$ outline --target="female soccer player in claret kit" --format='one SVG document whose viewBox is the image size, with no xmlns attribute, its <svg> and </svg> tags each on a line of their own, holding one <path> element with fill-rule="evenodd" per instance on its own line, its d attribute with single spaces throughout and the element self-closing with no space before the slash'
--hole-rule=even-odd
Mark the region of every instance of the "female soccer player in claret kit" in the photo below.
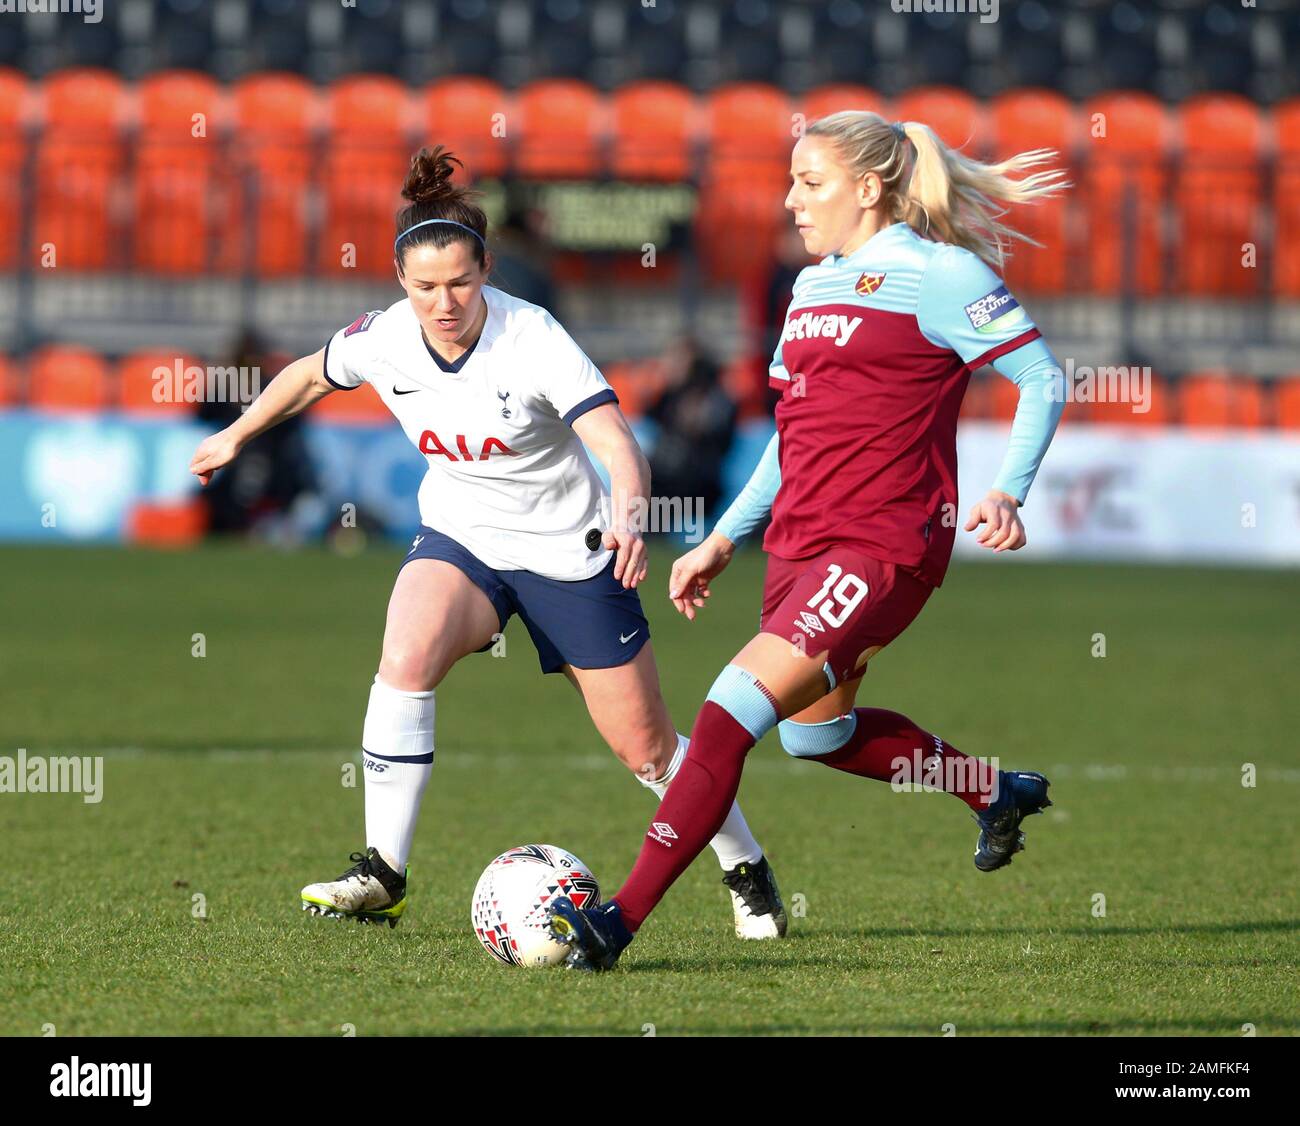
<svg viewBox="0 0 1300 1126">
<path fill-rule="evenodd" d="M 1019 549 L 1027 541 L 1016 509 L 1023 503 L 1062 412 L 1061 372 L 1037 329 L 991 267 L 1001 268 L 1013 229 L 1000 223 L 998 203 L 1032 202 L 1068 187 L 1055 169 L 1012 179 L 1055 158 L 1050 149 L 1023 153 L 996 165 L 976 162 L 945 146 L 924 123 L 889 123 L 873 113 L 848 110 L 813 122 L 793 149 L 787 206 L 816 264 L 800 272 L 769 374 L 782 396 L 776 408 L 777 433 L 746 488 L 707 539 L 673 566 L 669 593 L 679 611 L 692 619 L 741 539 L 771 510 L 764 546 L 769 556 L 759 631 L 715 680 L 695 721 L 688 754 L 654 819 L 628 881 L 604 904 L 588 909 L 560 897 L 548 912 L 552 934 L 570 945 L 571 968 L 609 970 L 666 891 L 702 848 L 735 797 L 747 752 L 775 726 L 788 754 L 870 779 L 922 783 L 933 777 L 971 808 L 980 827 L 974 865 L 983 872 L 1003 867 L 1022 846 L 1021 819 L 1050 805 L 1047 780 L 1039 773 L 1000 771 L 962 753 L 897 712 L 852 706 L 868 661 L 906 629 L 944 577 L 956 535 L 956 422 L 971 370 L 987 362 L 1020 387 L 1006 458 L 990 492 L 975 505 L 964 528 L 995 553 Z M 900 778 L 895 759 L 914 762 L 918 751 L 930 762 L 922 777 Z"/>
<path fill-rule="evenodd" d="M 421 527 L 400 567 L 389 605 L 379 668 L 370 692 L 362 733 L 367 848 L 339 878 L 303 888 L 302 907 L 316 914 L 395 926 L 407 905 L 407 862 L 419 808 L 433 766 L 435 688 L 461 657 L 490 649 L 513 613 L 520 614 L 536 647 L 544 673 L 563 672 L 579 691 L 601 736 L 644 785 L 662 798 L 687 752 L 662 699 L 645 616 L 636 589 L 646 574 L 646 556 L 636 517 L 649 492 L 649 468 L 604 377 L 549 312 L 491 286 L 486 215 L 451 179 L 457 159 L 440 147 L 416 153 L 405 180 L 394 248 L 397 275 L 408 296 L 385 310 L 367 313 L 336 333 L 323 349 L 284 368 L 238 422 L 200 444 L 190 467 L 205 485 L 249 440 L 328 394 L 370 383 L 429 462 L 419 493 Z M 783 936 L 787 920 L 774 877 L 738 806 L 733 805 L 711 836 L 732 901 L 735 931 L 742 939 Z M 611 474 L 607 494 L 583 446 L 584 441 Z"/>
</svg>

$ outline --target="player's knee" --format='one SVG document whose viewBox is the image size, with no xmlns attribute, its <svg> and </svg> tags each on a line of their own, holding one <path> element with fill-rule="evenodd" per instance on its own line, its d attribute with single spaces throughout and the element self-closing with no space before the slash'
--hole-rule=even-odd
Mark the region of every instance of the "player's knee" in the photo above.
<svg viewBox="0 0 1300 1126">
<path fill-rule="evenodd" d="M 852 713 L 819 723 L 801 723 L 788 719 L 778 723 L 778 732 L 783 749 L 790 755 L 797 758 L 812 758 L 828 754 L 843 747 L 852 736 L 856 728 L 856 713 Z"/>
<path fill-rule="evenodd" d="M 657 779 L 670 764 L 675 745 L 675 737 L 672 746 L 666 746 L 660 732 L 654 727 L 646 724 L 621 732 L 610 744 L 617 758 L 639 778 Z"/>
<path fill-rule="evenodd" d="M 431 654 L 416 649 L 385 651 L 382 656 L 378 672 L 383 681 L 399 691 L 412 692 L 428 691 L 435 688 L 441 678 L 441 672 Z"/>
</svg>

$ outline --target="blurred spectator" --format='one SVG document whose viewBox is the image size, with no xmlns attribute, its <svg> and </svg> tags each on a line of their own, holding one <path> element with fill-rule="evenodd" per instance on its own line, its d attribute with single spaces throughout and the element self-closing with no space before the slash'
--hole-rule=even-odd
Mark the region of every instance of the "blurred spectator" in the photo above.
<svg viewBox="0 0 1300 1126">
<path fill-rule="evenodd" d="M 743 293 L 743 312 L 746 330 L 746 342 L 734 365 L 739 371 L 734 371 L 730 389 L 740 399 L 744 417 L 770 417 L 780 394 L 768 385 L 768 367 L 781 335 L 794 284 L 801 270 L 817 261 L 807 253 L 788 213 L 783 213 L 777 241 L 775 257 L 766 275 L 759 275 L 745 285 Z"/>
<path fill-rule="evenodd" d="M 304 437 L 304 413 L 286 420 L 251 441 L 230 466 L 218 472 L 201 494 L 209 510 L 209 530 L 215 534 L 253 533 L 270 538 L 300 542 L 319 520 L 316 476 Z M 292 358 L 268 351 L 255 334 L 247 330 L 239 342 L 234 365 L 253 371 L 256 388 L 262 389 Z M 200 402 L 197 418 L 222 429 L 237 419 L 246 403 Z"/>
<path fill-rule="evenodd" d="M 662 363 L 667 383 L 663 395 L 647 415 L 658 425 L 658 436 L 650 457 L 653 494 L 664 497 L 702 497 L 705 512 L 710 514 L 722 491 L 722 464 L 733 440 L 737 418 L 737 406 L 720 385 L 720 367 L 691 340 L 685 338 L 672 348 Z"/>
<path fill-rule="evenodd" d="M 508 203 L 505 220 L 497 226 L 490 245 L 495 259 L 489 283 L 505 292 L 554 312 L 555 291 L 551 278 L 551 250 L 546 231 L 546 217 L 542 209 L 524 204 L 522 200 L 515 198 Z"/>
</svg>

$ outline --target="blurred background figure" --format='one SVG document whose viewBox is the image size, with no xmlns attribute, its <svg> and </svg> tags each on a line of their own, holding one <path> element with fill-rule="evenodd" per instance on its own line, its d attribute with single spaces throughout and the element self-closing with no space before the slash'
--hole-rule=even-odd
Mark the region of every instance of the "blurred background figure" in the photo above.
<svg viewBox="0 0 1300 1126">
<path fill-rule="evenodd" d="M 321 521 L 316 472 L 305 437 L 306 417 L 302 413 L 252 440 L 230 468 L 219 475 L 199 494 L 208 511 L 208 527 L 211 534 L 246 533 L 278 543 L 300 543 L 316 530 Z M 240 339 L 232 364 L 253 374 L 262 389 L 292 357 L 284 352 L 268 351 L 257 334 L 247 330 Z M 238 417 L 244 405 L 235 401 L 208 401 L 198 404 L 197 418 L 214 429 L 223 429 Z"/>
<path fill-rule="evenodd" d="M 720 384 L 720 366 L 691 339 L 683 337 L 663 357 L 664 392 L 648 413 L 658 428 L 650 458 L 654 496 L 665 497 L 700 498 L 711 521 L 717 517 L 716 505 L 723 492 L 723 463 L 732 445 L 738 413 L 736 404 Z"/>
<path fill-rule="evenodd" d="M 495 229 L 490 245 L 495 258 L 490 284 L 512 295 L 552 311 L 556 310 L 556 294 L 551 275 L 551 251 L 546 232 L 546 215 L 541 209 L 527 204 L 519 197 L 510 200 L 502 222 Z"/>
</svg>

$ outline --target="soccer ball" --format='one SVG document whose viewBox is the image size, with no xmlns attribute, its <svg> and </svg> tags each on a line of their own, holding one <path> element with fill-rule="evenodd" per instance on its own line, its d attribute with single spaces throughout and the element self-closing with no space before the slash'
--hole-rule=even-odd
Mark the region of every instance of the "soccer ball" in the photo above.
<svg viewBox="0 0 1300 1126">
<path fill-rule="evenodd" d="M 567 851 L 551 845 L 535 844 L 516 847 L 495 858 L 485 869 L 476 886 L 471 907 L 472 927 L 484 949 L 501 963 L 518 966 L 545 966 L 561 964 L 569 949 L 553 939 L 545 925 L 545 911 L 555 897 L 568 896 L 577 907 L 593 907 L 600 902 L 599 884 L 585 864 Z"/>
</svg>

